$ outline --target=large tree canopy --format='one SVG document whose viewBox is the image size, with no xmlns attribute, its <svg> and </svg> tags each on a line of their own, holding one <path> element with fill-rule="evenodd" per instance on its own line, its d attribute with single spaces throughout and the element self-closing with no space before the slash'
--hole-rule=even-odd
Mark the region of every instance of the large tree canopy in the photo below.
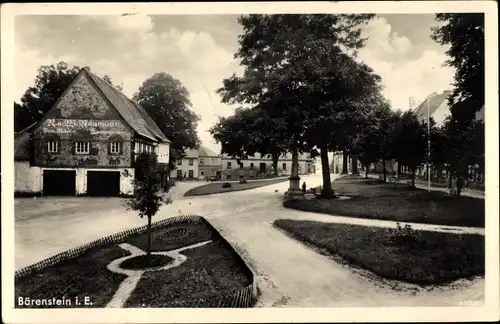
<svg viewBox="0 0 500 324">
<path fill-rule="evenodd" d="M 20 99 L 20 103 L 14 103 L 14 113 L 15 131 L 19 131 L 32 124 L 39 121 L 51 108 L 55 102 L 79 71 L 80 67 L 76 66 L 70 67 L 66 63 L 61 61 L 55 65 L 42 65 L 38 70 L 34 85 L 28 88 Z"/>
<path fill-rule="evenodd" d="M 133 98 L 137 102 L 144 108 L 171 142 L 170 149 L 170 169 L 175 169 L 176 161 L 185 156 L 185 149 L 195 149 L 201 144 L 196 130 L 198 122 L 201 119 L 191 109 L 191 103 L 188 90 L 182 85 L 180 81 L 165 72 L 155 74 L 143 83 Z"/>
<path fill-rule="evenodd" d="M 317 144 L 321 144 L 326 157 L 326 148 L 324 141 L 315 144 L 317 138 L 329 138 L 330 133 L 317 136 L 320 132 L 330 128 L 332 112 L 337 108 L 352 109 L 359 104 L 352 99 L 357 95 L 351 95 L 357 87 L 363 87 L 357 78 L 364 71 L 345 52 L 354 53 L 363 46 L 364 40 L 360 37 L 362 24 L 375 16 L 372 15 L 256 15 L 242 16 L 239 21 L 243 28 L 243 33 L 239 39 L 240 47 L 235 55 L 246 69 L 242 78 L 235 75 L 223 81 L 223 87 L 219 91 L 226 102 L 248 103 L 265 107 L 269 118 L 284 121 L 284 131 L 286 136 L 291 139 L 290 148 L 293 156 L 297 156 L 297 151 L 311 151 Z M 323 170 L 325 191 L 331 191 L 329 173 Z M 328 170 L 328 160 L 321 162 Z M 347 89 L 344 95 L 340 89 L 345 87 Z"/>
<path fill-rule="evenodd" d="M 256 153 L 267 155 L 272 157 L 275 174 L 277 174 L 277 164 L 279 156 L 287 151 L 289 146 L 289 140 L 283 136 L 284 124 L 276 119 L 267 118 L 266 111 L 259 106 L 251 108 L 238 108 L 233 115 L 226 117 L 221 117 L 217 123 L 209 130 L 211 134 L 217 142 L 221 144 L 221 148 L 222 152 L 238 159 L 245 159 Z"/>
<path fill-rule="evenodd" d="M 436 15 L 436 19 L 441 25 L 432 29 L 432 38 L 442 45 L 450 45 L 446 53 L 449 57 L 446 64 L 456 69 L 454 80 L 454 87 L 452 96 L 450 98 L 450 104 L 458 100 L 467 102 L 468 109 L 473 113 L 481 108 L 484 103 L 485 76 L 484 53 L 485 46 L 484 39 L 484 13 L 441 13 Z"/>
</svg>

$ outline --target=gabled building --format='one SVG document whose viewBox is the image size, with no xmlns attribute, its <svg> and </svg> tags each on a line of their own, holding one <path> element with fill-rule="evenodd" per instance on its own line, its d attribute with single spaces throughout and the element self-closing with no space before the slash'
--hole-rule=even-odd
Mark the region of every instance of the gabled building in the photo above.
<svg viewBox="0 0 500 324">
<path fill-rule="evenodd" d="M 181 159 L 177 161 L 176 165 L 176 169 L 170 172 L 170 177 L 174 179 L 183 180 L 197 180 L 199 176 L 198 170 L 199 160 L 198 162 L 199 154 L 198 149 L 187 149 L 185 152 L 185 156 Z"/>
<path fill-rule="evenodd" d="M 198 163 L 199 167 L 199 178 L 204 179 L 214 177 L 219 177 L 222 171 L 222 156 L 211 150 L 203 146 L 198 149 L 199 157 Z"/>
<path fill-rule="evenodd" d="M 134 172 L 133 163 L 139 153 L 146 152 L 157 155 L 159 164 L 168 170 L 170 142 L 147 113 L 137 104 L 112 85 L 83 68 L 73 79 L 41 121 L 15 135 L 16 191 L 27 193 L 41 193 L 45 195 L 100 195 L 113 196 L 133 194 Z M 162 176 L 166 181 L 169 171 L 165 171 Z"/>
<path fill-rule="evenodd" d="M 261 174 L 273 174 L 273 162 L 270 156 L 257 153 L 255 155 L 247 157 L 249 159 L 243 159 L 239 161 L 227 155 L 222 155 L 222 178 L 225 179 L 238 179 L 242 169 L 246 177 L 256 177 Z M 315 161 L 307 154 L 299 154 L 298 159 L 298 174 L 306 174 L 315 173 Z M 280 156 L 278 160 L 278 174 L 283 175 L 291 175 L 292 156 L 291 153 L 285 153 Z"/>
<path fill-rule="evenodd" d="M 426 99 L 413 109 L 413 111 L 419 118 L 422 122 L 427 123 L 427 119 L 428 115 L 433 119 L 438 126 L 443 124 L 445 120 L 450 114 L 450 108 L 448 102 L 448 98 L 452 93 L 452 91 L 445 91 L 439 95 L 435 92 L 430 95 Z"/>
</svg>

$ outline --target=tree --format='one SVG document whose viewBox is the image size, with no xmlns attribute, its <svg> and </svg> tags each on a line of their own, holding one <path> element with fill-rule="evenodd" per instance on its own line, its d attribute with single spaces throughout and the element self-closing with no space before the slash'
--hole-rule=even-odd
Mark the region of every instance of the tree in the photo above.
<svg viewBox="0 0 500 324">
<path fill-rule="evenodd" d="M 450 45 L 446 53 L 450 57 L 445 64 L 455 68 L 454 85 L 453 92 L 449 99 L 451 107 L 456 101 L 463 101 L 468 102 L 466 109 L 469 111 L 469 119 L 473 119 L 473 114 L 484 105 L 485 74 L 484 55 L 485 42 L 484 39 L 484 13 L 442 13 L 436 14 L 435 18 L 441 25 L 433 28 L 431 36 L 436 42 L 442 45 Z"/>
<path fill-rule="evenodd" d="M 394 128 L 394 138 L 395 156 L 398 162 L 410 168 L 412 175 L 412 186 L 415 187 L 415 173 L 417 168 L 423 161 L 426 155 L 427 147 L 427 126 L 419 120 L 415 113 L 411 111 L 405 111 L 402 115 L 399 121 L 399 125 Z"/>
<path fill-rule="evenodd" d="M 210 130 L 211 134 L 217 142 L 221 144 L 222 153 L 227 154 L 237 159 L 246 159 L 258 152 L 263 155 L 271 155 L 275 176 L 278 172 L 278 160 L 280 155 L 286 152 L 288 145 L 287 141 L 283 138 L 280 130 L 283 126 L 276 121 L 266 117 L 265 112 L 259 106 L 252 108 L 238 108 L 232 116 L 219 118 L 219 120 Z"/>
<path fill-rule="evenodd" d="M 103 80 L 107 82 L 112 85 L 114 85 L 111 79 L 108 75 L 104 75 Z M 115 85 L 115 86 L 118 90 L 122 91 L 123 89 L 121 85 Z"/>
<path fill-rule="evenodd" d="M 127 200 L 127 209 L 131 210 L 138 211 L 140 218 L 147 217 L 147 233 L 148 237 L 147 246 L 147 265 L 151 264 L 152 218 L 158 212 L 160 207 L 163 203 L 163 197 L 158 192 L 161 183 L 158 169 L 157 158 L 155 154 L 141 153 L 137 158 L 134 164 L 135 170 L 135 192 L 134 197 Z"/>
<path fill-rule="evenodd" d="M 374 135 L 379 147 L 375 152 L 378 156 L 377 157 L 382 163 L 384 182 L 387 180 L 387 174 L 386 163 L 394 157 L 395 150 L 394 149 L 394 139 L 395 129 L 399 113 L 392 111 L 388 102 L 381 97 L 379 103 L 374 108 L 372 117 L 377 123 L 377 127 L 375 128 Z"/>
<path fill-rule="evenodd" d="M 188 90 L 176 79 L 167 73 L 163 72 L 155 74 L 143 82 L 133 99 L 143 107 L 160 128 L 167 138 L 171 139 L 170 150 L 170 161 L 169 166 L 170 170 L 176 169 L 176 161 L 185 156 L 185 149 L 196 149 L 201 143 L 196 131 L 197 125 L 200 119 L 191 109 L 191 103 Z"/>
<path fill-rule="evenodd" d="M 55 65 L 42 65 L 38 70 L 34 85 L 28 88 L 20 99 L 21 103 L 14 103 L 14 113 L 15 131 L 19 131 L 40 120 L 51 108 L 57 99 L 67 87 L 81 68 L 77 66 L 69 67 L 67 63 L 61 61 Z"/>
<path fill-rule="evenodd" d="M 365 168 L 365 178 L 368 178 L 369 166 L 373 163 L 377 162 L 382 155 L 380 141 L 381 135 L 384 130 L 381 128 L 383 127 L 381 117 L 385 117 L 380 111 L 383 106 L 375 106 L 369 113 L 369 115 L 362 126 L 355 143 L 357 153 L 361 163 Z"/>
<path fill-rule="evenodd" d="M 469 166 L 477 164 L 484 170 L 484 123 L 482 122 L 473 120 L 467 123 L 462 121 L 458 121 L 452 117 L 448 117 L 445 121 L 442 130 L 442 134 L 446 145 L 444 146 L 450 173 L 450 179 L 454 176 L 457 180 L 457 194 L 460 195 L 464 180 L 468 175 Z"/>
<path fill-rule="evenodd" d="M 240 17 L 239 21 L 243 28 L 243 33 L 239 39 L 240 47 L 235 57 L 240 59 L 245 71 L 242 77 L 233 76 L 223 81 L 223 100 L 241 103 L 261 104 L 265 106 L 270 118 L 284 120 L 286 137 L 290 139 L 290 150 L 292 154 L 292 175 L 289 180 L 296 182 L 300 179 L 297 172 L 298 166 L 297 160 L 299 151 L 311 151 L 316 145 L 312 140 L 306 140 L 306 129 L 310 129 L 312 123 L 306 123 L 311 116 L 323 113 L 332 108 L 318 104 L 318 100 L 314 100 L 314 95 L 320 93 L 324 86 L 317 87 L 320 77 L 332 71 L 328 64 L 333 60 L 332 51 L 338 52 L 340 46 L 353 52 L 363 46 L 364 40 L 360 36 L 362 24 L 375 16 L 373 15 L 250 15 Z M 323 171 L 325 192 L 331 192 L 327 149 L 319 147 L 323 156 L 322 163 L 328 172 Z"/>
</svg>

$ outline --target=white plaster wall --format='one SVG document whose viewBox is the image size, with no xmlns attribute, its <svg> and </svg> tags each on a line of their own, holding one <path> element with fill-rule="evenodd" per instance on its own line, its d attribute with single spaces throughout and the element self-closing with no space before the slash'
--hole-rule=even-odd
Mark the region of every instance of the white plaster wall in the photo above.
<svg viewBox="0 0 500 324">
<path fill-rule="evenodd" d="M 183 176 L 185 173 L 187 178 L 189 175 L 189 170 L 193 170 L 193 176 L 194 178 L 198 178 L 199 174 L 199 163 L 198 159 L 188 159 L 184 158 L 181 165 L 176 165 L 176 169 L 172 170 L 170 174 L 171 178 L 177 178 L 177 171 L 181 169 Z M 189 160 L 193 160 L 193 165 L 189 165 Z"/>
<path fill-rule="evenodd" d="M 97 169 L 80 168 L 76 169 L 77 173 L 76 188 L 77 186 L 77 194 L 85 194 L 87 190 L 87 172 L 90 171 L 120 171 L 120 194 L 129 195 L 134 194 L 134 179 L 135 173 L 133 168 L 126 168 L 104 169 Z"/>
<path fill-rule="evenodd" d="M 41 168 L 37 167 L 30 167 L 29 161 L 16 161 L 14 166 L 15 170 L 15 192 L 32 193 L 37 193 L 42 191 L 41 183 Z"/>
<path fill-rule="evenodd" d="M 432 117 L 434 120 L 437 126 L 439 126 L 443 124 L 447 116 L 451 115 L 450 114 L 449 106 L 448 105 L 447 100 L 443 100 L 441 104 L 432 115 Z"/>
</svg>

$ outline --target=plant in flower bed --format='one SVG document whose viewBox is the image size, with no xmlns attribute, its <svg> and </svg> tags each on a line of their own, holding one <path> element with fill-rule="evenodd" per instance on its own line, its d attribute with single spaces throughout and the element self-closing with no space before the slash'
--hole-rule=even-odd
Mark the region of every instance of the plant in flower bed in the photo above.
<svg viewBox="0 0 500 324">
<path fill-rule="evenodd" d="M 399 280 L 422 285 L 439 284 L 448 283 L 458 279 L 484 275 L 485 267 L 485 246 L 484 235 L 442 233 L 427 231 L 416 231 L 407 227 L 400 227 L 395 229 L 381 228 L 357 225 L 281 219 L 274 222 L 274 226 L 283 230 L 292 237 L 308 245 L 318 248 L 327 255 L 341 257 L 343 261 L 353 266 L 371 271 L 382 278 Z"/>
<path fill-rule="evenodd" d="M 251 273 L 227 244 L 211 227 L 203 222 L 192 222 L 185 221 L 158 228 L 151 228 L 151 259 L 133 257 L 122 262 L 121 267 L 141 271 L 150 269 L 155 271 L 145 271 L 134 290 L 124 303 L 124 307 L 181 307 L 195 304 L 201 307 L 216 307 L 208 303 L 223 296 L 230 296 L 251 284 Z M 109 271 L 107 265 L 118 258 L 131 255 L 119 246 L 122 243 L 127 243 L 145 251 L 149 245 L 148 232 L 127 237 L 121 242 L 109 244 L 90 249 L 78 257 L 64 261 L 36 272 L 15 282 L 15 299 L 26 298 L 44 300 L 64 297 L 73 301 L 77 296 L 81 300 L 88 296 L 93 305 L 72 305 L 72 307 L 105 307 L 111 301 L 119 286 L 128 276 Z M 189 258 L 179 266 L 165 270 L 157 268 L 170 263 L 171 257 L 155 254 L 155 252 L 166 252 L 210 240 L 211 243 L 179 252 Z M 32 306 L 33 307 L 58 307 L 53 305 Z M 197 303 L 202 298 L 205 302 Z M 27 307 L 18 304 L 17 307 Z"/>
</svg>

